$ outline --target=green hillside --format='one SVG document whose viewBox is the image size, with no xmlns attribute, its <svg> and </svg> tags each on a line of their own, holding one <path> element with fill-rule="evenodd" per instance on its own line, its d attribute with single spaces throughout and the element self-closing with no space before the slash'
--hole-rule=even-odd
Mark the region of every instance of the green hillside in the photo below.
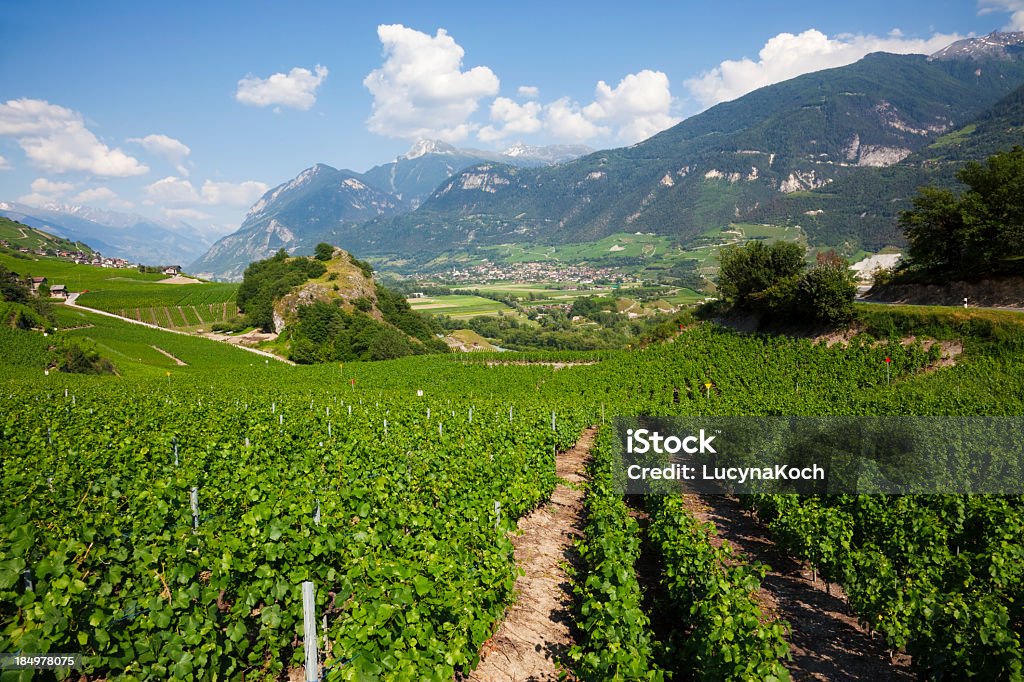
<svg viewBox="0 0 1024 682">
<path fill-rule="evenodd" d="M 531 170 L 490 163 L 470 168 L 446 181 L 417 211 L 400 217 L 376 219 L 363 228 L 339 231 L 338 243 L 356 246 L 362 253 L 435 253 L 468 246 L 487 246 L 515 241 L 547 244 L 594 242 L 617 232 L 654 232 L 684 243 L 711 228 L 724 226 L 740 216 L 757 215 L 762 207 L 798 190 L 833 189 L 844 177 L 857 175 L 863 166 L 889 165 L 914 152 L 921 151 L 944 134 L 977 117 L 1024 81 L 1024 59 L 986 63 L 981 76 L 975 74 L 977 65 L 956 61 L 931 61 L 920 55 L 872 54 L 853 65 L 800 76 L 716 106 L 632 147 L 602 151 L 560 166 Z M 828 235 L 833 238 L 852 229 L 845 227 Z"/>
<path fill-rule="evenodd" d="M 90 256 L 94 252 L 88 245 L 82 242 L 73 242 L 46 232 L 0 216 L 0 241 L 7 242 L 8 246 L 0 245 L 0 253 L 18 253 L 22 247 L 33 251 L 41 250 L 54 254 L 58 251 L 79 252 Z"/>
<path fill-rule="evenodd" d="M 903 236 L 896 223 L 899 213 L 910 208 L 910 201 L 920 187 L 927 185 L 954 188 L 960 185 L 954 176 L 967 160 L 982 161 L 998 151 L 1004 151 L 1024 142 L 1024 87 L 1020 87 L 965 125 L 938 138 L 897 165 L 887 168 L 869 168 L 857 169 L 824 188 L 776 197 L 751 214 L 756 220 L 801 226 L 814 243 L 838 245 L 850 240 L 873 252 L 889 244 L 903 244 Z"/>
</svg>

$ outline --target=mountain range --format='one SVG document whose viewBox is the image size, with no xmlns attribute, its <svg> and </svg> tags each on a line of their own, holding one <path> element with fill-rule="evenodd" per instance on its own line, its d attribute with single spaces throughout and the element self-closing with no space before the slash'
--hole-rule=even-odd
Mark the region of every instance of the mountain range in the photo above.
<svg viewBox="0 0 1024 682">
<path fill-rule="evenodd" d="M 238 230 L 216 242 L 207 253 L 190 265 L 189 270 L 206 277 L 239 279 L 248 263 L 272 256 L 280 247 L 292 252 L 310 253 L 317 242 L 344 243 L 351 232 L 368 221 L 388 218 L 412 211 L 443 182 L 466 168 L 497 159 L 523 167 L 535 167 L 575 158 L 592 150 L 586 147 L 562 145 L 539 147 L 517 144 L 500 153 L 461 149 L 437 140 L 419 140 L 408 152 L 389 163 L 377 166 L 362 174 L 349 170 L 339 170 L 324 164 L 318 164 L 300 173 L 297 177 L 270 190 L 249 210 Z"/>
<path fill-rule="evenodd" d="M 362 176 L 339 170 L 316 191 L 298 195 L 276 188 L 263 197 L 236 233 L 221 240 L 191 269 L 202 274 L 237 278 L 249 260 L 266 257 L 276 247 L 307 253 L 321 239 L 362 255 L 399 255 L 423 262 L 440 253 L 508 242 L 566 243 L 595 241 L 621 231 L 664 234 L 683 244 L 710 229 L 752 219 L 807 224 L 813 243 L 878 247 L 898 240 L 893 207 L 848 219 L 857 201 L 846 197 L 849 192 L 883 205 L 895 190 L 902 202 L 917 188 L 910 186 L 940 148 L 964 137 L 964 126 L 972 121 L 997 120 L 997 105 L 1012 108 L 1013 92 L 1024 83 L 1024 33 L 995 33 L 955 43 L 930 56 L 874 53 L 851 65 L 808 74 L 763 88 L 707 110 L 631 147 L 599 151 L 554 165 L 510 163 L 516 149 L 485 159 L 440 143 L 421 143 L 392 163 L 377 167 Z M 986 148 L 1004 147 L 1013 136 L 979 124 L 969 133 L 990 139 Z M 846 217 L 836 221 L 822 205 L 837 194 Z M 377 194 L 356 197 L 348 180 L 357 180 Z M 983 145 L 973 145 L 957 155 L 983 154 Z M 894 175 L 904 179 L 898 188 L 886 180 Z"/>
<path fill-rule="evenodd" d="M 70 240 L 84 242 L 104 255 L 152 265 L 182 265 L 202 255 L 211 245 L 211 240 L 199 229 L 183 221 L 157 220 L 136 214 L 109 211 L 86 206 L 50 204 L 41 207 L 11 202 L 0 202 L 0 215 Z"/>
</svg>

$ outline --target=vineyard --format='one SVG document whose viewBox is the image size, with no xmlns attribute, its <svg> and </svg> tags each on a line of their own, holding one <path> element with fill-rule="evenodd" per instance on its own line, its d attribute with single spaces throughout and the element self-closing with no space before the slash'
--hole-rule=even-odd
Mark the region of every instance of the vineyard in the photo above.
<svg viewBox="0 0 1024 682">
<path fill-rule="evenodd" d="M 121 354 L 122 377 L 83 377 L 39 372 L 40 345 L 4 331 L 0 413 L 3 510 L 0 527 L 0 652 L 81 652 L 86 679 L 283 679 L 304 664 L 302 582 L 312 581 L 322 679 L 453 680 L 472 672 L 515 595 L 516 568 L 510 535 L 519 519 L 544 504 L 556 486 L 554 459 L 592 425 L 600 426 L 585 485 L 585 521 L 572 569 L 572 616 L 579 635 L 558 663 L 582 680 L 779 680 L 802 677 L 790 650 L 796 626 L 766 609 L 760 597 L 767 566 L 747 561 L 674 495 L 625 500 L 613 487 L 613 415 L 1024 415 L 1024 359 L 1017 336 L 972 343 L 954 367 L 935 369 L 936 354 L 917 342 L 855 338 L 846 348 L 773 337 L 747 337 L 704 324 L 682 333 L 672 343 L 630 352 L 571 354 L 499 355 L 418 357 L 379 363 L 292 367 L 264 361 L 222 344 L 140 328 L 87 316 L 91 325 L 73 332 Z M 1020 679 L 1024 628 L 1024 505 L 1018 497 L 976 496 L 761 495 L 742 498 L 765 537 L 843 593 L 852 616 L 890 650 L 908 655 L 910 671 L 928 679 Z M 186 364 L 142 351 L 156 344 Z"/>
<path fill-rule="evenodd" d="M 238 287 L 233 284 L 204 284 L 168 284 L 156 286 L 145 286 L 127 290 L 112 290 L 90 291 L 80 296 L 78 300 L 79 304 L 164 328 L 192 331 L 203 328 L 208 329 L 212 324 L 229 320 L 238 315 L 234 300 Z"/>
</svg>

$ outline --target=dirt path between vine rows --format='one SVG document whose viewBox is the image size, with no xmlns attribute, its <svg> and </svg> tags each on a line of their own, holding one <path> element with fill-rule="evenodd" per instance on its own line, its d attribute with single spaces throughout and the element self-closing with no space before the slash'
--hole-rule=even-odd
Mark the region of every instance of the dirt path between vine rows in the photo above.
<svg viewBox="0 0 1024 682">
<path fill-rule="evenodd" d="M 566 668 L 566 653 L 573 644 L 571 611 L 573 600 L 570 582 L 562 565 L 577 561 L 574 540 L 582 535 L 584 510 L 582 485 L 597 427 L 592 427 L 584 432 L 574 447 L 556 457 L 556 472 L 561 480 L 548 503 L 518 521 L 521 533 L 513 538 L 516 563 L 525 573 L 517 578 L 515 586 L 516 602 L 508 609 L 497 633 L 481 647 L 481 663 L 468 679 L 479 682 L 553 682 L 559 679 L 559 671 Z"/>
<path fill-rule="evenodd" d="M 717 495 L 686 495 L 689 511 L 700 520 L 714 523 L 719 535 L 715 543 L 726 540 L 743 555 L 744 561 L 759 561 L 770 567 L 757 598 L 766 614 L 789 621 L 791 630 L 787 637 L 792 658 L 787 664 L 794 681 L 823 680 L 834 682 L 905 680 L 909 682 L 916 679 L 909 669 L 909 656 L 897 653 L 892 659 L 881 635 L 873 636 L 859 624 L 839 586 L 831 585 L 828 593 L 823 579 L 812 582 L 813 574 L 809 568 L 788 555 L 774 544 L 766 528 L 742 508 L 736 499 Z"/>
<path fill-rule="evenodd" d="M 187 366 L 187 363 L 186 363 L 167 351 L 155 345 L 151 344 L 151 348 L 162 354 L 167 357 L 173 361 L 179 366 Z"/>
</svg>

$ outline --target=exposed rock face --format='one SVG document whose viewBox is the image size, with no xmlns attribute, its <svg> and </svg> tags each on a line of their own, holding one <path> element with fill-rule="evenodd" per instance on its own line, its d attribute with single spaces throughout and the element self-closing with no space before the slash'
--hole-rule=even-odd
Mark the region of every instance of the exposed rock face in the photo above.
<svg viewBox="0 0 1024 682">
<path fill-rule="evenodd" d="M 737 172 L 724 172 L 713 168 L 704 174 L 705 179 L 722 179 L 732 183 L 738 182 L 741 178 L 741 174 Z"/>
<path fill-rule="evenodd" d="M 377 291 L 373 280 L 351 262 L 349 254 L 342 249 L 336 248 L 332 260 L 326 263 L 327 271 L 322 277 L 309 281 L 294 289 L 274 304 L 274 322 L 275 332 L 279 333 L 296 318 L 299 307 L 319 302 L 334 303 L 351 312 L 356 306 L 355 302 L 360 299 L 367 299 L 373 306 L 365 313 L 381 321 L 384 317 L 377 306 Z"/>
<path fill-rule="evenodd" d="M 897 164 L 912 153 L 910 149 L 895 147 L 865 145 L 860 148 L 860 155 L 856 165 L 860 166 L 883 167 Z"/>
<path fill-rule="evenodd" d="M 788 193 L 797 191 L 814 189 L 828 184 L 831 180 L 829 179 L 823 179 L 818 176 L 815 170 L 808 171 L 794 171 L 779 185 L 779 192 Z"/>
</svg>

